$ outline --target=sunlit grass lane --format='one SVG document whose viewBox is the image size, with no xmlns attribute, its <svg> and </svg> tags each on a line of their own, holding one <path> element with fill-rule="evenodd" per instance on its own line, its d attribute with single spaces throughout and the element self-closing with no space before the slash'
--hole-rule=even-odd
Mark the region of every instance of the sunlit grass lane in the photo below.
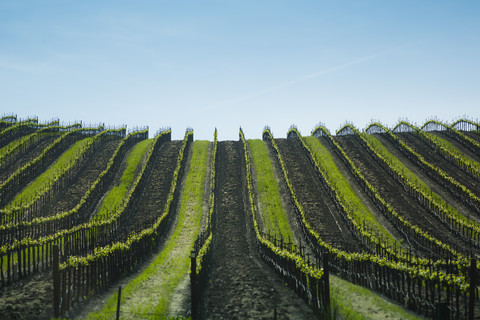
<svg viewBox="0 0 480 320">
<path fill-rule="evenodd" d="M 267 148 L 262 140 L 248 140 L 248 143 L 254 165 L 256 182 L 258 192 L 259 210 L 261 214 L 264 230 L 268 233 L 280 235 L 286 240 L 291 238 L 292 242 L 294 238 L 291 232 L 290 226 L 285 212 L 282 206 L 278 184 L 275 178 L 271 161 L 268 155 Z"/>
<path fill-rule="evenodd" d="M 178 220 L 176 227 L 161 253 L 155 259 L 139 276 L 134 279 L 122 290 L 121 301 L 122 319 L 153 318 L 158 318 L 162 316 L 168 316 L 172 295 L 183 279 L 188 276 L 191 250 L 200 228 L 201 222 L 208 154 L 208 141 L 195 141 L 189 170 L 187 174 Z M 89 314 L 88 319 L 97 319 L 114 318 L 117 301 L 117 294 L 113 294 L 106 303 L 102 310 Z"/>
</svg>

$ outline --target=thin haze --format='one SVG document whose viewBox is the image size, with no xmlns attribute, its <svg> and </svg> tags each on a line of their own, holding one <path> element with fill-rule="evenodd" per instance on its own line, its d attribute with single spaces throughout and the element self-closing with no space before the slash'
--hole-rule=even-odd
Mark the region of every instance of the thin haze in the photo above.
<svg viewBox="0 0 480 320">
<path fill-rule="evenodd" d="M 480 30 L 480 4 L 476 1 L 382 1 L 378 0 L 332 1 L 71 1 L 0 1 L 0 114 L 14 113 L 23 118 L 36 115 L 42 121 L 58 118 L 65 122 L 81 120 L 87 123 L 103 122 L 108 125 L 149 126 L 152 134 L 161 127 L 172 126 L 174 139 L 182 139 L 186 127 L 194 127 L 196 139 L 212 140 L 214 128 L 218 128 L 220 139 L 238 139 L 238 127 L 242 127 L 248 138 L 260 138 L 263 127 L 268 124 L 276 137 L 284 137 L 290 125 L 295 123 L 303 134 L 308 134 L 318 122 L 323 122 L 333 132 L 347 120 L 362 129 L 374 118 L 393 127 L 401 117 L 420 124 L 432 116 L 449 123 L 460 117 L 479 118 Z"/>
</svg>

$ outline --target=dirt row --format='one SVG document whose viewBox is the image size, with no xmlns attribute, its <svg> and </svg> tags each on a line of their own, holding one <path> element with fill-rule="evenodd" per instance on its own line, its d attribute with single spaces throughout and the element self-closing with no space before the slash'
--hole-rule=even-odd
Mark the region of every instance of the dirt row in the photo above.
<svg viewBox="0 0 480 320">
<path fill-rule="evenodd" d="M 419 226 L 423 230 L 445 243 L 450 245 L 455 248 L 464 253 L 468 252 L 469 248 L 467 243 L 453 235 L 448 228 L 441 223 L 430 213 L 420 205 L 414 197 L 410 196 L 408 192 L 391 176 L 363 146 L 358 136 L 354 135 L 347 135 L 343 136 L 336 136 L 335 139 L 365 177 L 377 190 L 382 197 L 391 204 L 397 213 L 413 224 Z M 382 138 L 381 134 L 374 135 L 379 138 L 385 147 L 416 173 L 422 173 L 412 163 L 408 163 L 404 156 L 390 144 Z M 413 248 L 417 253 L 424 254 L 429 252 L 413 241 L 411 241 Z"/>
<path fill-rule="evenodd" d="M 356 194 L 369 210 L 375 218 L 387 231 L 394 239 L 400 243 L 404 241 L 405 239 L 404 235 L 387 219 L 368 195 L 362 185 L 357 180 L 353 175 L 347 165 L 340 156 L 330 144 L 326 137 L 319 137 L 318 139 L 331 155 L 337 167 L 341 172 L 355 192 Z"/>
<path fill-rule="evenodd" d="M 163 213 L 166 200 L 169 194 L 173 177 L 177 162 L 179 152 L 183 142 L 182 140 L 164 142 L 154 160 L 153 167 L 146 184 L 139 198 L 135 200 L 136 204 L 133 210 L 133 214 L 130 218 L 128 223 L 119 232 L 120 237 L 116 241 L 122 241 L 127 238 L 129 234 L 142 230 L 153 224 L 156 219 Z"/>
<path fill-rule="evenodd" d="M 120 139 L 116 139 L 114 140 L 106 141 L 101 144 L 90 158 L 86 160 L 83 166 L 67 188 L 58 196 L 54 199 L 51 200 L 49 205 L 42 209 L 42 212 L 47 213 L 44 215 L 53 215 L 73 209 L 85 194 L 92 184 L 106 167 L 110 158 L 122 140 Z"/>
<path fill-rule="evenodd" d="M 349 252 L 362 252 L 364 248 L 359 243 L 357 239 L 348 228 L 340 211 L 337 209 L 333 200 L 320 180 L 315 169 L 302 148 L 301 144 L 295 139 L 274 139 L 287 168 L 289 178 L 291 181 L 297 197 L 305 212 L 307 220 L 310 224 L 319 234 L 320 238 L 334 247 Z"/>
<path fill-rule="evenodd" d="M 211 246 L 212 254 L 208 277 L 208 286 L 203 291 L 199 310 L 201 319 L 272 319 L 274 315 L 274 308 L 276 305 L 279 319 L 313 319 L 312 310 L 292 291 L 288 289 L 278 275 L 263 262 L 257 251 L 251 218 L 247 203 L 245 171 L 242 146 L 241 142 L 224 141 L 218 143 L 217 182 L 216 207 L 213 222 L 213 230 L 214 234 Z"/>
</svg>

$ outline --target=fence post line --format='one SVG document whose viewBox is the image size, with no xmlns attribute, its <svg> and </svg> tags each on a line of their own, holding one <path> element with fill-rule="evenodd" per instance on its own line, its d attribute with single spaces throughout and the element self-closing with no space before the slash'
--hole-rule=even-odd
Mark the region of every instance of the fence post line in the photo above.
<svg viewBox="0 0 480 320">
<path fill-rule="evenodd" d="M 323 257 L 323 268 L 324 276 L 323 274 L 324 282 L 324 298 L 326 313 L 328 316 L 330 313 L 330 298 L 329 277 L 329 266 L 328 262 L 329 258 L 328 257 L 328 253 L 324 253 L 322 259 Z"/>
<path fill-rule="evenodd" d="M 196 255 L 195 251 L 191 251 L 191 271 L 190 275 L 191 285 L 191 316 L 192 320 L 196 320 L 197 318 L 197 307 L 196 294 L 197 290 L 196 267 Z"/>
<path fill-rule="evenodd" d="M 121 286 L 119 286 L 118 293 L 117 305 L 116 316 L 116 320 L 119 320 L 120 318 L 120 312 L 121 296 Z"/>
<path fill-rule="evenodd" d="M 469 305 L 468 318 L 469 320 L 473 320 L 474 318 L 474 308 L 475 298 L 476 278 L 476 259 L 471 257 L 470 281 L 469 294 Z"/>
<path fill-rule="evenodd" d="M 60 285 L 59 264 L 59 249 L 58 244 L 54 244 L 53 247 L 53 316 L 57 319 L 60 315 L 59 311 L 60 295 Z"/>
</svg>

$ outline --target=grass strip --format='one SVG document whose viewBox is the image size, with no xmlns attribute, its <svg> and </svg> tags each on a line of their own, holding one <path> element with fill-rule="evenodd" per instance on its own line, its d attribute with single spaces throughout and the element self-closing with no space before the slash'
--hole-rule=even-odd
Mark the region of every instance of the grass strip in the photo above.
<svg viewBox="0 0 480 320">
<path fill-rule="evenodd" d="M 186 177 L 184 193 L 181 202 L 180 212 L 177 225 L 172 235 L 169 239 L 164 249 L 146 269 L 123 289 L 121 302 L 122 318 L 157 318 L 168 317 L 171 298 L 176 288 L 188 274 L 190 262 L 190 252 L 193 248 L 194 241 L 199 231 L 201 221 L 208 154 L 208 141 L 195 141 L 189 170 Z M 88 319 L 104 319 L 115 315 L 118 294 L 114 294 L 106 303 L 102 310 L 89 314 Z"/>
<path fill-rule="evenodd" d="M 56 177 L 60 175 L 71 167 L 71 163 L 76 161 L 79 156 L 82 152 L 82 149 L 86 148 L 95 137 L 89 137 L 76 142 L 75 144 L 62 154 L 52 166 L 45 171 L 31 183 L 18 194 L 6 208 L 7 209 L 17 206 L 20 206 L 36 196 L 36 194 L 43 190 L 48 189 L 52 181 L 56 181 Z"/>
<path fill-rule="evenodd" d="M 313 136 L 308 136 L 303 138 L 306 144 L 310 149 L 313 155 L 316 159 L 319 166 L 324 172 L 327 178 L 337 191 L 342 203 L 350 208 L 349 212 L 353 215 L 351 218 L 356 220 L 359 225 L 365 224 L 370 228 L 392 247 L 396 247 L 396 241 L 390 234 L 378 221 L 355 192 L 348 181 L 338 168 L 329 152 L 317 138 Z"/>
<path fill-rule="evenodd" d="M 355 285 L 336 276 L 331 275 L 330 278 L 332 307 L 338 318 L 348 320 L 361 320 L 398 319 L 411 320 L 424 319 L 423 317 L 413 314 L 400 305 L 390 301 L 380 295 L 373 292 L 360 286 Z"/>
<path fill-rule="evenodd" d="M 114 186 L 108 193 L 102 201 L 92 220 L 102 220 L 108 217 L 111 212 L 115 212 L 126 196 L 135 177 L 135 171 L 142 159 L 153 142 L 153 139 L 148 139 L 137 143 L 128 156 L 126 162 L 126 168 L 120 180 L 119 184 Z"/>
<path fill-rule="evenodd" d="M 256 173 L 256 181 L 258 193 L 259 208 L 262 215 L 262 219 L 264 228 L 267 233 L 281 235 L 283 239 L 292 241 L 294 240 L 286 214 L 282 206 L 278 184 L 275 178 L 272 165 L 265 144 L 262 140 L 248 140 L 248 143 Z"/>
</svg>

